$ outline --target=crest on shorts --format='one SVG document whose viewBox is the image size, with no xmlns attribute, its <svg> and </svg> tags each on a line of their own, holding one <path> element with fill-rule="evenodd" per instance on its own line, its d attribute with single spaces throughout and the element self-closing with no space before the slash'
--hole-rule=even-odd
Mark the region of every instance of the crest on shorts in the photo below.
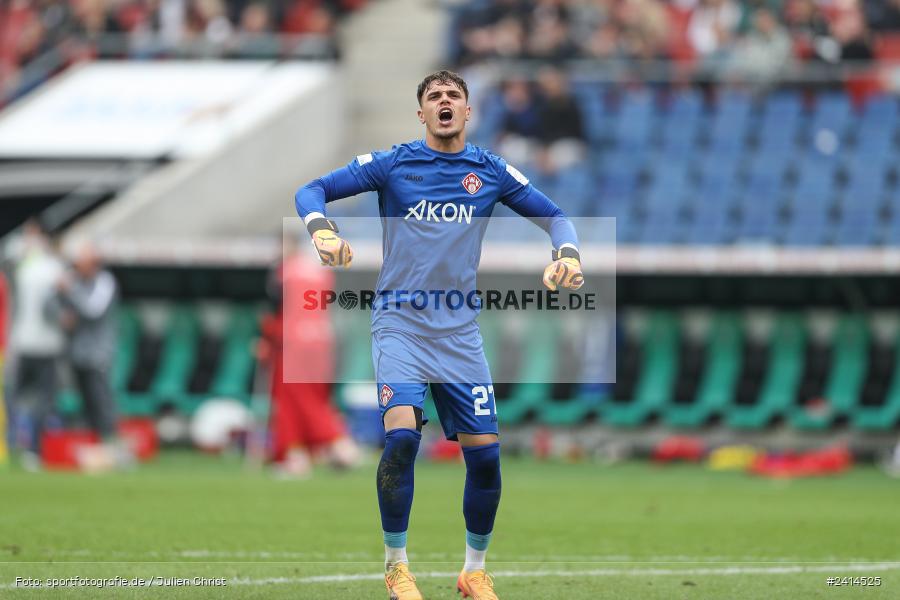
<svg viewBox="0 0 900 600">
<path fill-rule="evenodd" d="M 478 176 L 472 172 L 471 172 L 462 180 L 462 184 L 464 188 L 470 195 L 474 195 L 484 185 Z"/>
<path fill-rule="evenodd" d="M 383 384 L 380 393 L 380 403 L 382 407 L 387 406 L 394 394 L 393 389 L 386 384 Z"/>
</svg>

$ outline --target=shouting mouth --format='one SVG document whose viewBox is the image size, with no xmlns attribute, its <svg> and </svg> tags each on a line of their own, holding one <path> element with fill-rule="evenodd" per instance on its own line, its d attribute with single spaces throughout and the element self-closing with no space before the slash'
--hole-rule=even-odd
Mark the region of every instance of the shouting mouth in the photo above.
<svg viewBox="0 0 900 600">
<path fill-rule="evenodd" d="M 439 122 L 442 126 L 448 126 L 452 122 L 453 118 L 453 111 L 449 108 L 443 108 L 438 112 L 438 116 Z"/>
</svg>

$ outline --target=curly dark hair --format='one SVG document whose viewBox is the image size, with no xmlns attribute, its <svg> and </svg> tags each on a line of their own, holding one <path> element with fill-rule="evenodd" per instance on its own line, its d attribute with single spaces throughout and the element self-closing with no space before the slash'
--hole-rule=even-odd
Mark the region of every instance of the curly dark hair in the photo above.
<svg viewBox="0 0 900 600">
<path fill-rule="evenodd" d="M 453 84 L 460 88 L 467 101 L 469 96 L 467 85 L 463 78 L 458 74 L 454 72 L 446 70 L 442 70 L 433 73 L 424 78 L 417 88 L 417 97 L 419 105 L 422 106 L 422 99 L 426 90 L 432 83 L 447 84 Z"/>
</svg>

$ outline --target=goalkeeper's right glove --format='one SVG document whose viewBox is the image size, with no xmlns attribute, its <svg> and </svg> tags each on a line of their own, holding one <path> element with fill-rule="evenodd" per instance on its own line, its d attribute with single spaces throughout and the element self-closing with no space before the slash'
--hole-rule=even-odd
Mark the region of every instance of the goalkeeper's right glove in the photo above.
<svg viewBox="0 0 900 600">
<path fill-rule="evenodd" d="M 306 226 L 320 258 L 322 265 L 331 266 L 348 266 L 352 263 L 353 254 L 352 249 L 347 242 L 337 235 L 338 229 L 334 222 L 323 217 L 313 218 Z"/>
</svg>

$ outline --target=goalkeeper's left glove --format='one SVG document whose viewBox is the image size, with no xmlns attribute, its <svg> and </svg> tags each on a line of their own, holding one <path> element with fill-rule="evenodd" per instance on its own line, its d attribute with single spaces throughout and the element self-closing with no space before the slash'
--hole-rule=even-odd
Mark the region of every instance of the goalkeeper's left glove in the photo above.
<svg viewBox="0 0 900 600">
<path fill-rule="evenodd" d="M 322 264 L 328 266 L 348 266 L 352 263 L 353 254 L 352 249 L 348 243 L 337 235 L 338 229 L 334 221 L 321 217 L 311 219 L 307 227 Z"/>
<path fill-rule="evenodd" d="M 559 250 L 553 250 L 552 255 L 553 262 L 544 270 L 543 282 L 546 287 L 553 291 L 560 287 L 576 290 L 583 286 L 584 280 L 578 251 L 573 248 L 566 246 Z"/>
</svg>

